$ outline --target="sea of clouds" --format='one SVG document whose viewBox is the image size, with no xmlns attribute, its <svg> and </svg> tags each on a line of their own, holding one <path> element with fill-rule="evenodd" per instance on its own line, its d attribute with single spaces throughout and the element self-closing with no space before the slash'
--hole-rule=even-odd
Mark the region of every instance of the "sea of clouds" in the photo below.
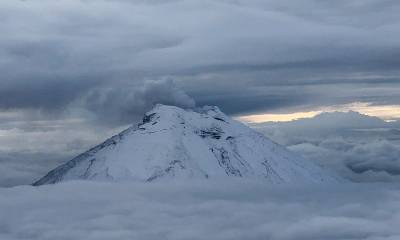
<svg viewBox="0 0 400 240">
<path fill-rule="evenodd" d="M 232 240 L 237 239 L 303 240 L 318 239 L 324 240 L 335 239 L 393 240 L 400 239 L 400 190 L 398 185 L 392 184 L 365 183 L 325 186 L 307 186 L 269 185 L 264 182 L 257 182 L 232 180 L 228 182 L 213 182 L 209 181 L 178 183 L 118 183 L 84 182 L 75 181 L 38 187 L 26 186 L 19 186 L 11 188 L 0 188 L 0 238 L 9 240 L 24 239 L 52 240 L 57 239 L 85 239 L 89 240 L 114 239 L 122 240 L 127 239 L 171 239 L 175 240 L 198 239 Z"/>
<path fill-rule="evenodd" d="M 325 113 L 310 119 L 305 119 L 284 123 L 271 123 L 255 124 L 251 126 L 291 149 L 357 183 L 351 182 L 329 185 L 271 185 L 265 182 L 242 179 L 190 181 L 180 182 L 176 181 L 149 183 L 127 182 L 112 183 L 84 181 L 73 181 L 37 187 L 26 185 L 0 188 L 0 239 L 12 240 L 23 239 L 43 240 L 52 239 L 97 239 L 147 239 L 183 239 L 219 239 L 322 240 L 336 239 L 357 240 L 391 240 L 400 239 L 400 212 L 399 161 L 400 156 L 398 122 L 387 123 L 377 118 L 367 116 L 354 112 L 346 113 Z M 19 175 L 19 171 L 31 173 L 45 170 L 41 169 L 23 169 L 19 164 L 17 173 L 4 170 L 4 178 L 16 175 L 21 183 L 35 175 Z"/>
<path fill-rule="evenodd" d="M 357 182 L 383 182 L 400 181 L 400 121 L 386 122 L 378 118 L 350 111 L 351 112 L 339 112 L 323 113 L 312 118 L 276 123 L 270 122 L 258 124 L 252 124 L 252 127 L 261 132 L 273 140 L 287 147 L 291 150 L 300 154 L 320 165 L 324 166 L 337 172 L 344 177 Z"/>
</svg>

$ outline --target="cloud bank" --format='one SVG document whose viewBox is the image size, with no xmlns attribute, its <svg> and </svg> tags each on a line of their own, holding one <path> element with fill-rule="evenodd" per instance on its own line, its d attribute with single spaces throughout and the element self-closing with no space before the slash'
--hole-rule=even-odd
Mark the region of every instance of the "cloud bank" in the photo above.
<svg viewBox="0 0 400 240">
<path fill-rule="evenodd" d="M 377 184 L 356 184 L 329 186 L 269 186 L 264 183 L 238 181 L 217 183 L 209 181 L 203 182 L 150 184 L 118 184 L 87 182 L 74 182 L 38 187 L 22 186 L 6 189 L 0 187 L 0 211 L 2 215 L 0 223 L 0 238 L 9 240 L 24 239 L 97 239 L 193 239 L 260 239 L 283 240 L 337 239 L 393 240 L 400 238 L 400 231 L 397 226 L 400 222 L 400 214 L 399 210 L 400 194 L 398 186 Z"/>
<path fill-rule="evenodd" d="M 332 113 L 323 113 L 313 118 L 294 121 L 283 123 L 271 123 L 253 124 L 255 128 L 274 140 L 286 146 L 290 149 L 303 155 L 319 164 L 334 169 L 343 176 L 355 181 L 400 181 L 400 126 L 399 122 L 385 122 L 381 119 L 360 114 L 356 112 L 334 112 Z"/>
</svg>

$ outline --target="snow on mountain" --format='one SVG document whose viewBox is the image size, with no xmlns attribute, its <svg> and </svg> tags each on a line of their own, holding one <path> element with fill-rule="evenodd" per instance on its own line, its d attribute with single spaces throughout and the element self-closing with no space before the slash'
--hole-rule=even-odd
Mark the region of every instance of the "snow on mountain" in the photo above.
<svg viewBox="0 0 400 240">
<path fill-rule="evenodd" d="M 51 171 L 45 176 L 32 185 L 40 185 L 54 183 L 63 181 L 83 179 L 105 181 L 157 181 L 167 179 L 215 178 L 230 177 L 262 178 L 271 183 L 302 183 L 335 182 L 340 181 L 340 179 L 318 166 L 289 151 L 268 139 L 263 135 L 240 123 L 229 118 L 216 107 L 207 106 L 196 110 L 186 110 L 173 106 L 157 105 L 144 116 L 142 122 L 124 131 Z"/>
</svg>

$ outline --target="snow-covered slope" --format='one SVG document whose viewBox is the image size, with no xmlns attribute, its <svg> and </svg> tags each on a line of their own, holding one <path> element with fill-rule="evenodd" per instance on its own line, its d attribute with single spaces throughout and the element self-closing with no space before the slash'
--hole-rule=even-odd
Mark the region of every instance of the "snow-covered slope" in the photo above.
<svg viewBox="0 0 400 240">
<path fill-rule="evenodd" d="M 231 177 L 261 178 L 272 183 L 280 183 L 291 182 L 295 183 L 314 182 L 335 182 L 340 180 L 323 169 L 292 153 L 268 139 L 261 134 L 238 122 L 229 118 L 216 107 L 204 107 L 195 111 L 182 109 L 174 106 L 157 105 L 145 115 L 141 123 L 126 130 L 53 170 L 33 185 L 39 185 L 71 180 L 86 179 L 108 181 L 124 181 L 128 180 L 147 181 L 158 181 L 168 179 L 214 178 Z"/>
</svg>

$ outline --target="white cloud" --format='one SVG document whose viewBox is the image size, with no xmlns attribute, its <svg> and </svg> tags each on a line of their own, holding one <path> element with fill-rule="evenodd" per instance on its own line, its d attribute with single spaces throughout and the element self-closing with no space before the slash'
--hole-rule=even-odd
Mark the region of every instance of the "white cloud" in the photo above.
<svg viewBox="0 0 400 240">
<path fill-rule="evenodd" d="M 400 192 L 398 186 L 378 184 L 357 184 L 322 186 L 273 186 L 260 182 L 238 181 L 233 180 L 229 182 L 213 182 L 209 181 L 182 183 L 175 182 L 151 184 L 127 183 L 72 182 L 38 187 L 22 186 L 11 188 L 0 188 L 0 238 L 9 240 L 24 239 L 89 239 L 148 239 L 203 239 L 261 239 L 282 240 L 339 239 L 356 240 L 395 239 L 400 236 L 400 212 L 398 206 L 400 199 Z"/>
<path fill-rule="evenodd" d="M 294 121 L 283 123 L 273 123 L 253 124 L 255 128 L 274 140 L 286 146 L 291 150 L 302 154 L 311 160 L 319 164 L 334 169 L 343 176 L 355 181 L 400 181 L 400 126 L 399 122 L 385 122 L 375 117 L 371 117 L 354 112 L 334 112 L 320 114 L 313 118 Z"/>
</svg>

